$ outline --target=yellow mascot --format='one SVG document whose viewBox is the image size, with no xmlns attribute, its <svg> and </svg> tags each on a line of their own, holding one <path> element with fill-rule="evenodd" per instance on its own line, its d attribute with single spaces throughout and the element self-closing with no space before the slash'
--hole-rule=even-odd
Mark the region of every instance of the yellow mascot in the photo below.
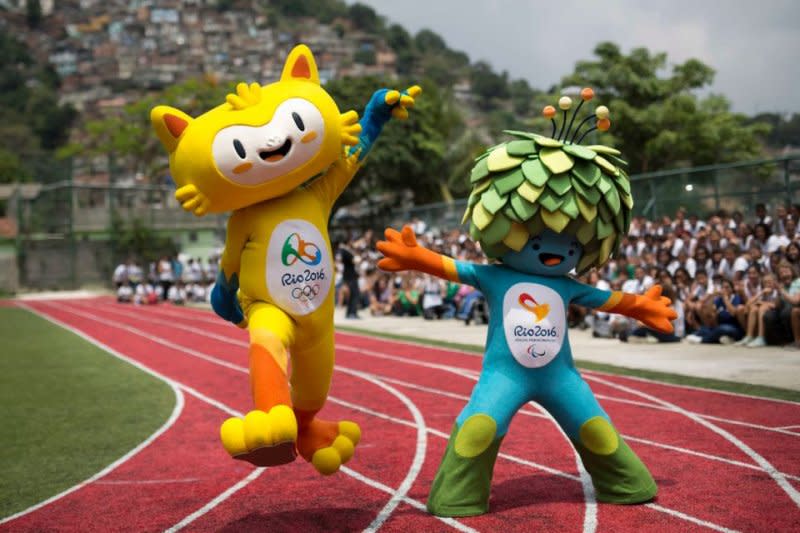
<svg viewBox="0 0 800 533">
<path fill-rule="evenodd" d="M 152 126 L 169 154 L 171 174 L 178 186 L 176 196 L 184 208 L 199 216 L 209 213 L 231 211 L 218 280 L 211 294 L 215 313 L 249 331 L 250 379 L 255 408 L 243 418 L 230 418 L 221 426 L 221 442 L 230 455 L 261 467 L 293 462 L 298 452 L 322 474 L 332 474 L 351 458 L 360 438 L 360 428 L 353 421 L 326 421 L 315 417 L 327 399 L 334 362 L 334 270 L 327 224 L 334 202 L 349 184 L 382 128 L 391 117 L 406 118 L 421 90 L 416 85 L 405 91 L 382 89 L 373 93 L 360 123 L 355 110 L 341 114 L 332 97 L 320 86 L 317 67 L 309 48 L 300 44 L 289 53 L 280 81 L 264 86 L 240 83 L 225 103 L 194 119 L 173 107 L 159 106 L 151 111 Z M 291 379 L 287 379 L 287 357 L 291 356 Z"/>
</svg>

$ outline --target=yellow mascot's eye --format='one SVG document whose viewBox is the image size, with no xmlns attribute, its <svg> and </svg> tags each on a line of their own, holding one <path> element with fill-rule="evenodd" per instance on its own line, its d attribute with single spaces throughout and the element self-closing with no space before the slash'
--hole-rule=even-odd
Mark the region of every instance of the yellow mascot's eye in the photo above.
<svg viewBox="0 0 800 533">
<path fill-rule="evenodd" d="M 297 112 L 293 112 L 292 117 L 295 123 L 300 131 L 304 131 L 305 130 L 305 126 L 303 121 L 299 114 Z"/>
<path fill-rule="evenodd" d="M 234 139 L 233 143 L 234 149 L 239 157 L 242 159 L 245 159 L 247 154 L 245 149 L 242 143 L 239 139 Z"/>
</svg>

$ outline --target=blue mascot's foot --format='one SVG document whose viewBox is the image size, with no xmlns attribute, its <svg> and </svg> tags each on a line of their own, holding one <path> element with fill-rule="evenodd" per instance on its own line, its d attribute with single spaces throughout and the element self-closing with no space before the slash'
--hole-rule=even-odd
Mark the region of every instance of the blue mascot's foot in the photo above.
<svg viewBox="0 0 800 533">
<path fill-rule="evenodd" d="M 433 482 L 427 504 L 428 511 L 436 516 L 451 517 L 461 517 L 478 515 L 486 513 L 489 507 L 490 488 L 494 465 L 503 439 L 495 437 L 496 425 L 491 417 L 479 414 L 468 418 L 460 428 L 455 424 L 449 440 L 445 455 Z"/>
<path fill-rule="evenodd" d="M 635 504 L 651 501 L 656 496 L 657 488 L 655 481 L 647 468 L 605 418 L 597 416 L 586 421 L 580 428 L 579 442 L 573 442 L 581 458 L 585 468 L 590 475 L 595 489 L 597 501 L 618 504 Z"/>
</svg>

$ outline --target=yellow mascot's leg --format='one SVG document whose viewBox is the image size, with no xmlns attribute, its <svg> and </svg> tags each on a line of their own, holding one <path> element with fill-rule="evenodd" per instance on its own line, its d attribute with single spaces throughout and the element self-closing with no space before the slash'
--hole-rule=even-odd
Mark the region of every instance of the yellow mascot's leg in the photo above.
<svg viewBox="0 0 800 533">
<path fill-rule="evenodd" d="M 334 362 L 334 339 L 333 324 L 329 325 L 325 331 L 315 330 L 313 334 L 306 334 L 301 328 L 298 332 L 298 339 L 292 351 L 292 393 L 299 429 L 297 445 L 300 455 L 314 466 L 316 470 L 325 475 L 333 474 L 353 456 L 354 450 L 360 439 L 360 427 L 353 421 L 327 421 L 316 418 L 316 414 L 323 406 L 327 398 Z"/>
<path fill-rule="evenodd" d="M 234 458 L 244 460 L 258 466 L 272 466 L 291 462 L 296 458 L 297 423 L 292 407 L 287 376 L 287 350 L 294 338 L 295 324 L 285 313 L 273 305 L 262 302 L 250 302 L 242 298 L 243 310 L 247 317 L 250 336 L 250 349 L 249 354 L 251 387 L 255 406 L 244 418 L 230 418 L 221 426 L 221 439 L 225 448 Z"/>
</svg>

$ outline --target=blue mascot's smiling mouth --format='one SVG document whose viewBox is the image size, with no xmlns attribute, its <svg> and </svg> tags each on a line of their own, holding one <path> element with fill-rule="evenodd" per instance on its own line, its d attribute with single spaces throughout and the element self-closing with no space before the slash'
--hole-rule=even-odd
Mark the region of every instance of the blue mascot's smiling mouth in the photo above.
<svg viewBox="0 0 800 533">
<path fill-rule="evenodd" d="M 549 266 L 556 266 L 560 264 L 564 260 L 564 256 L 548 253 L 539 253 L 539 259 L 544 265 Z"/>
</svg>

